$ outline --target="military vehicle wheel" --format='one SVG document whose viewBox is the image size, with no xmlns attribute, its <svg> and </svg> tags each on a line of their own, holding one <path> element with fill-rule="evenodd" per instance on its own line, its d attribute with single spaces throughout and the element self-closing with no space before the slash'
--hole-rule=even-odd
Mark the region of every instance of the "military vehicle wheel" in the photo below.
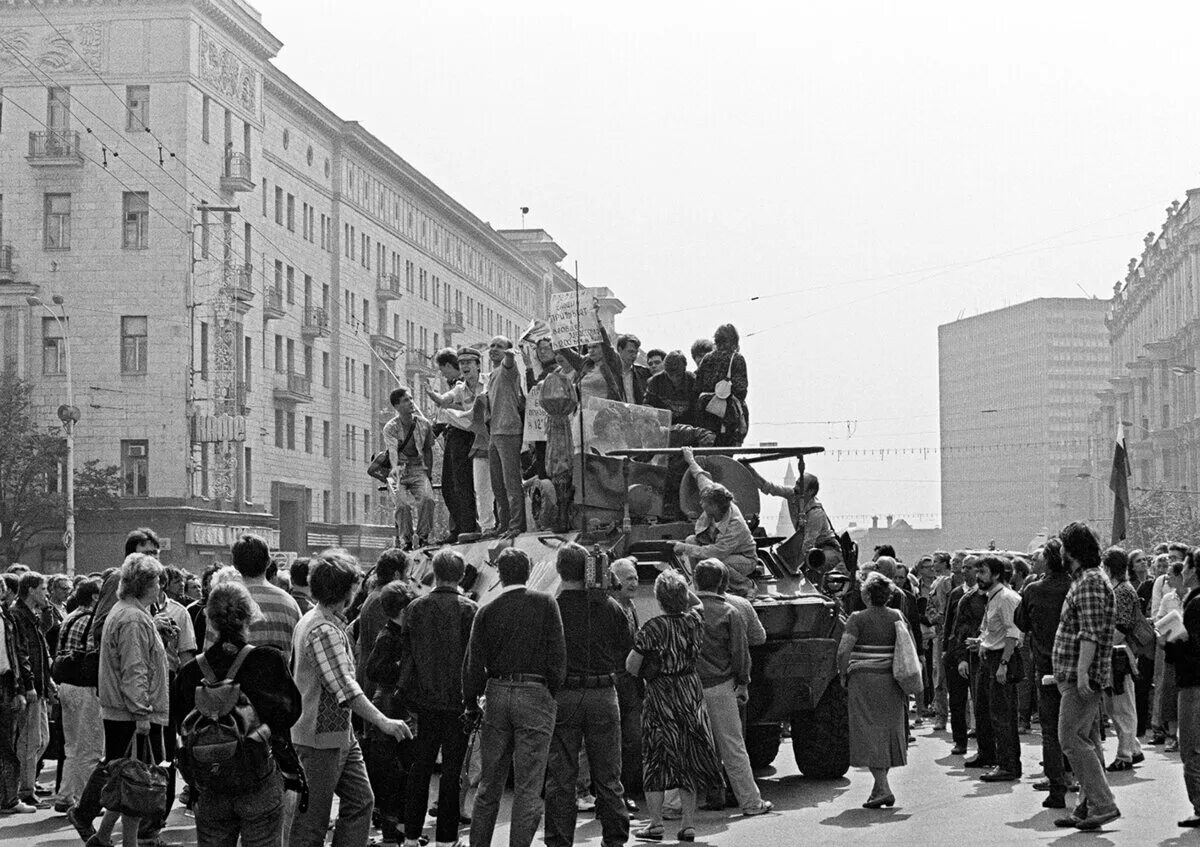
<svg viewBox="0 0 1200 847">
<path fill-rule="evenodd" d="M 815 710 L 796 711 L 792 716 L 792 736 L 794 756 L 799 769 L 804 776 L 816 779 L 835 779 L 844 776 L 849 767 L 849 744 L 847 693 L 838 680 L 834 678 L 827 686 Z"/>
<path fill-rule="evenodd" d="M 749 760 L 753 770 L 759 770 L 767 767 L 774 761 L 781 743 L 782 732 L 779 724 L 754 724 L 747 727 L 746 738 L 746 744 Z"/>
</svg>

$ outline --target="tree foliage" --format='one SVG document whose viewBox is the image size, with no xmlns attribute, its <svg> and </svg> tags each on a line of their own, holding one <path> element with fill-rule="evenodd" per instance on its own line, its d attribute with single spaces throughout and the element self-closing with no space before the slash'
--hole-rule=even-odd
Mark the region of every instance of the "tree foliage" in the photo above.
<svg viewBox="0 0 1200 847">
<path fill-rule="evenodd" d="M 1132 502 L 1127 527 L 1126 547 L 1148 549 L 1158 542 L 1169 541 L 1181 541 L 1191 544 L 1200 543 L 1200 504 L 1192 492 L 1167 490 L 1157 488 L 1139 494 Z"/>
<path fill-rule="evenodd" d="M 59 482 L 66 456 L 65 434 L 60 426 L 43 427 L 38 424 L 32 402 L 32 385 L 10 371 L 0 372 L 0 525 L 0 566 L 17 561 L 34 537 L 45 531 L 61 532 L 65 525 L 65 493 Z M 75 495 L 76 513 L 114 510 L 118 508 L 121 481 L 119 467 L 102 465 L 94 459 L 75 469 Z"/>
</svg>

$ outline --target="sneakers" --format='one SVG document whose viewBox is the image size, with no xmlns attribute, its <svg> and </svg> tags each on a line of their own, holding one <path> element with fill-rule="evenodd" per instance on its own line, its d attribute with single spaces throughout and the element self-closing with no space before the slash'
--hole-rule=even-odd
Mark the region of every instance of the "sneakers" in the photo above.
<svg viewBox="0 0 1200 847">
<path fill-rule="evenodd" d="M 590 793 L 577 798 L 576 805 L 577 810 L 582 812 L 591 811 L 596 808 L 596 798 Z"/>
<path fill-rule="evenodd" d="M 744 817 L 756 816 L 768 813 L 773 810 L 773 804 L 769 801 L 760 799 L 757 805 L 741 810 Z"/>
<path fill-rule="evenodd" d="M 36 812 L 37 810 L 36 806 L 28 804 L 19 800 L 14 804 L 0 809 L 0 815 L 29 814 Z"/>
</svg>

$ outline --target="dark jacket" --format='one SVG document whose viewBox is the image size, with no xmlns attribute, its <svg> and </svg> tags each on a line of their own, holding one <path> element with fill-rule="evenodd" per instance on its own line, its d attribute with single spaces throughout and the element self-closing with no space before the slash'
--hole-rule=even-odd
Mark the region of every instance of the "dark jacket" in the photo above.
<svg viewBox="0 0 1200 847">
<path fill-rule="evenodd" d="M 400 713 L 401 699 L 406 692 L 396 690 L 403 676 L 401 627 L 392 620 L 387 620 L 376 636 L 373 647 L 366 653 L 360 681 L 365 680 L 373 693 L 371 700 L 386 716 L 395 718 L 404 716 Z"/>
<path fill-rule="evenodd" d="M 722 349 L 716 349 L 705 355 L 697 369 L 695 387 L 698 394 L 699 424 L 716 432 L 723 426 L 730 432 L 737 426 L 746 424 L 746 400 L 748 392 L 748 377 L 745 359 L 739 352 Z M 731 394 L 723 420 L 703 410 L 715 390 L 717 383 L 727 378 L 731 381 Z"/>
<path fill-rule="evenodd" d="M 966 644 L 966 639 L 970 637 L 978 637 L 988 599 L 985 592 L 977 590 L 969 594 L 964 593 L 958 603 L 954 618 L 954 627 L 946 654 L 948 660 L 956 664 L 967 660 L 970 652 Z"/>
<path fill-rule="evenodd" d="M 1035 666 L 1039 675 L 1053 674 L 1051 654 L 1063 603 L 1071 584 L 1070 575 L 1063 573 L 1047 573 L 1043 578 L 1027 584 L 1021 593 L 1022 601 L 1016 610 L 1015 623 L 1024 632 L 1028 633 L 1028 640 Z"/>
<path fill-rule="evenodd" d="M 664 371 L 649 377 L 645 394 L 645 404 L 657 408 L 669 410 L 672 414 L 672 424 L 693 424 L 695 420 L 697 397 L 694 374 L 684 371 L 678 384 Z"/>
<path fill-rule="evenodd" d="M 12 615 L 17 634 L 16 640 L 18 653 L 22 656 L 22 664 L 28 661 L 29 675 L 23 680 L 27 690 L 35 690 L 39 696 L 43 696 L 54 686 L 50 675 L 51 661 L 45 637 L 41 629 L 39 616 L 32 612 L 24 602 L 18 600 L 13 606 Z"/>
<path fill-rule="evenodd" d="M 456 712 L 463 710 L 463 667 L 473 623 L 479 607 L 455 588 L 440 585 L 430 593 L 415 600 L 407 607 L 401 625 L 401 646 L 404 661 L 411 663 L 412 675 L 410 690 L 405 692 L 406 702 L 419 709 Z"/>
<path fill-rule="evenodd" d="M 1188 637 L 1186 641 L 1167 643 L 1164 648 L 1166 660 L 1173 665 L 1176 678 L 1176 683 L 1179 688 L 1187 688 L 1200 686 L 1200 588 L 1191 590 L 1183 602 L 1183 618 Z"/>
<path fill-rule="evenodd" d="M 625 402 L 641 405 L 646 403 L 646 396 L 649 380 L 651 376 L 649 369 L 642 365 L 635 363 L 632 367 L 632 379 L 634 394 L 633 398 L 625 396 L 623 374 L 623 368 L 617 370 L 618 378 L 621 383 L 622 394 Z"/>
<path fill-rule="evenodd" d="M 29 690 L 28 682 L 31 677 L 29 658 L 18 647 L 18 635 L 16 625 L 7 606 L 0 604 L 0 624 L 5 630 L 5 641 L 7 656 L 11 670 L 0 678 L 0 700 L 6 701 Z"/>
<path fill-rule="evenodd" d="M 502 593 L 477 612 L 473 622 L 463 673 L 463 700 L 470 708 L 484 691 L 488 677 L 513 674 L 542 675 L 551 693 L 555 693 L 564 681 L 566 664 L 563 626 L 555 598 L 541 592 L 526 590 L 523 586 Z"/>
</svg>

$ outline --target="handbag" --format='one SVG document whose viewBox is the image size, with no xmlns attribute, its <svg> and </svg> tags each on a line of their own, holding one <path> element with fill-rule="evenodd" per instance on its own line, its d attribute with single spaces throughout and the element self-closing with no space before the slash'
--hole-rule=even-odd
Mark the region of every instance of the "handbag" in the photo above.
<svg viewBox="0 0 1200 847">
<path fill-rule="evenodd" d="M 147 755 L 143 761 L 136 732 L 131 738 L 124 757 L 108 763 L 108 778 L 101 793 L 101 802 L 106 809 L 136 818 L 150 818 L 163 815 L 167 805 L 168 769 L 151 761 L 149 738 L 146 739 Z"/>
<path fill-rule="evenodd" d="M 1127 643 L 1132 649 L 1136 655 L 1142 658 L 1154 659 L 1157 640 L 1155 630 L 1153 625 L 1146 616 L 1139 613 L 1136 618 L 1127 636 Z"/>
<path fill-rule="evenodd" d="M 66 684 L 94 688 L 98 687 L 100 649 L 88 650 L 86 647 L 95 618 L 95 612 L 93 611 L 83 634 L 82 642 L 85 646 L 84 650 L 74 650 L 56 655 L 51 664 L 51 677 L 57 684 Z"/>
<path fill-rule="evenodd" d="M 912 636 L 903 618 L 895 621 L 896 638 L 893 656 L 892 672 L 895 679 L 904 693 L 910 696 L 920 695 L 924 689 L 921 662 Z"/>
<path fill-rule="evenodd" d="M 705 411 L 719 418 L 724 419 L 728 408 L 728 401 L 732 394 L 732 387 L 731 376 L 733 360 L 737 352 L 731 352 L 726 377 L 715 384 L 713 393 L 705 406 Z"/>
</svg>

